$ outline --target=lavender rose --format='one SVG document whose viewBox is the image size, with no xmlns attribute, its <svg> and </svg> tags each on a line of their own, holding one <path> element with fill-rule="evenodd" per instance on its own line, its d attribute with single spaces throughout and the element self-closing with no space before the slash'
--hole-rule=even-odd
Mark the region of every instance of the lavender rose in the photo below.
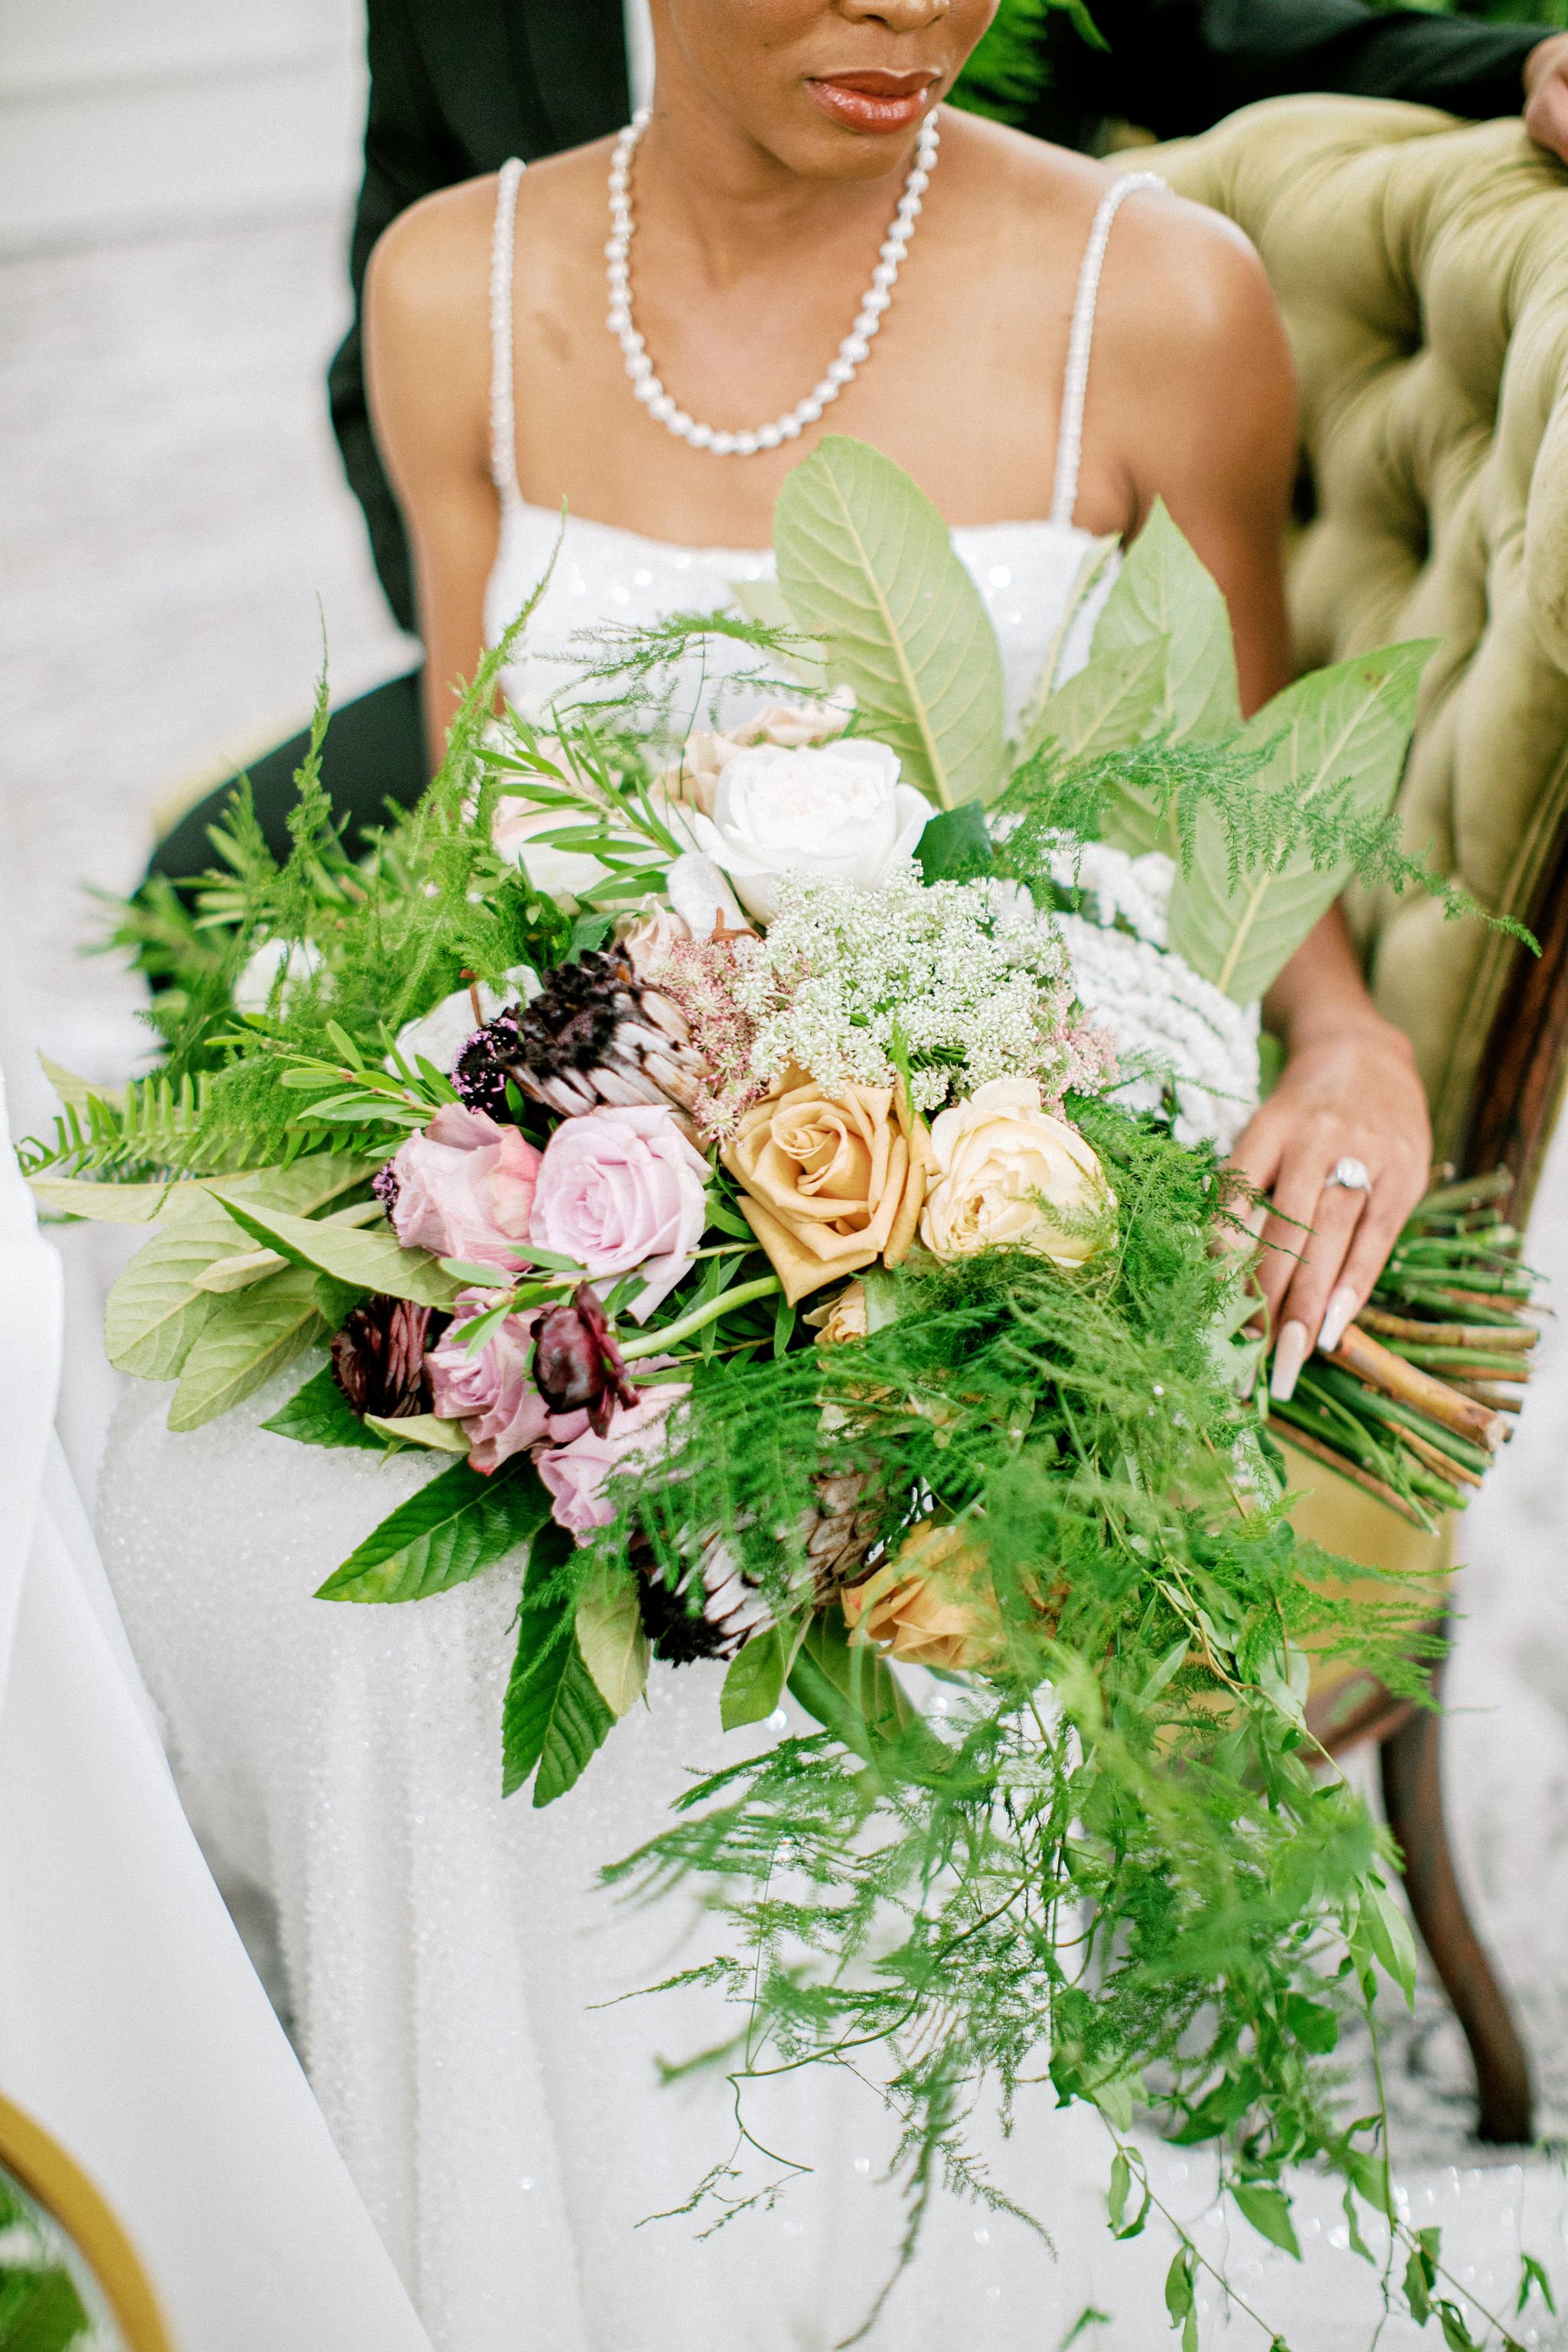
<svg viewBox="0 0 1568 2352">
<path fill-rule="evenodd" d="M 529 1234 L 536 1246 L 574 1259 L 595 1280 L 640 1270 L 647 1285 L 627 1311 L 641 1322 L 689 1270 L 706 1222 L 707 1161 L 684 1136 L 670 1111 L 659 1106 L 607 1107 L 564 1121 L 549 1141 L 540 1164 Z"/>
<path fill-rule="evenodd" d="M 595 1528 L 609 1525 L 616 1514 L 605 1496 L 605 1484 L 615 1474 L 638 1461 L 655 1460 L 667 1442 L 667 1424 L 671 1410 L 689 1394 L 689 1383 L 672 1382 L 651 1387 L 630 1410 L 617 1408 L 605 1435 L 590 1430 L 568 1444 L 542 1451 L 536 1460 L 540 1476 L 554 1499 L 552 1513 L 557 1523 L 583 1540 Z"/>
<path fill-rule="evenodd" d="M 542 1156 L 516 1128 L 500 1125 L 485 1112 L 449 1103 L 438 1111 L 426 1129 L 405 1140 L 390 1164 L 397 1188 L 391 1213 L 397 1238 L 406 1246 L 425 1247 L 437 1255 L 513 1271 L 529 1263 L 527 1242 Z"/>
</svg>

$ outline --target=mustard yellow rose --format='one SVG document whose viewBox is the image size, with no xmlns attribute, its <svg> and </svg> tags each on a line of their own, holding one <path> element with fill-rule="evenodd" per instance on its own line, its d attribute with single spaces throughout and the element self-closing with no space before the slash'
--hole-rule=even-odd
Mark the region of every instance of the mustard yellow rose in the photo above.
<svg viewBox="0 0 1568 2352">
<path fill-rule="evenodd" d="M 926 1520 L 908 1533 L 896 1557 L 863 1583 L 846 1588 L 841 1595 L 852 1643 L 881 1647 L 895 1662 L 954 1670 L 985 1671 L 1002 1664 L 1005 1652 L 1003 1622 L 980 1532 L 972 1523 L 941 1526 Z"/>
<path fill-rule="evenodd" d="M 1105 1243 L 1116 1203 L 1096 1153 L 1077 1129 L 1042 1109 L 1038 1084 L 1017 1076 L 984 1083 L 968 1099 L 937 1116 L 929 1130 L 935 1168 L 920 1224 L 921 1240 L 934 1255 L 946 1262 L 993 1246 L 1020 1247 L 1068 1269 L 1080 1265 Z"/>
<path fill-rule="evenodd" d="M 756 1103 L 744 1113 L 721 1157 L 743 1194 L 740 1205 L 775 1271 L 790 1304 L 829 1283 L 880 1261 L 898 1265 L 912 1243 L 925 1192 L 928 1137 L 917 1118 L 902 1125 L 892 1089 L 847 1083 L 833 1097 L 809 1079 Z"/>
<path fill-rule="evenodd" d="M 806 1323 L 816 1327 L 816 1344 L 819 1346 L 842 1344 L 866 1339 L 868 1328 L 868 1301 L 864 1285 L 853 1281 L 830 1305 L 816 1309 L 805 1317 Z"/>
</svg>

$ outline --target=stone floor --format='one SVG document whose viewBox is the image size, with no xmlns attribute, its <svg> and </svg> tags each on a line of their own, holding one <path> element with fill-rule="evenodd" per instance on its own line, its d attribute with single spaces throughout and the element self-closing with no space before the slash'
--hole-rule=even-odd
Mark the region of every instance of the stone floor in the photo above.
<svg viewBox="0 0 1568 2352">
<path fill-rule="evenodd" d="M 66 1064 L 107 1078 L 121 1074 L 142 1046 L 134 991 L 104 960 L 83 961 L 95 917 L 81 885 L 124 889 L 140 869 L 159 803 L 193 779 L 280 738 L 306 710 L 325 623 L 334 688 L 345 695 L 393 672 L 406 652 L 377 593 L 356 509 L 342 482 L 325 416 L 321 371 L 343 322 L 342 223 L 324 219 L 0 265 L 0 689 L 5 756 L 0 777 L 0 951 L 38 1043 Z M 1516 1444 L 1468 1517 L 1446 1748 L 1451 1822 L 1475 1916 L 1518 2001 L 1538 2068 L 1542 2133 L 1568 2140 L 1568 1335 L 1548 1327 L 1539 1382 Z M 1389 2020 L 1386 2064 L 1405 2160 L 1468 2168 L 1489 2160 L 1468 2137 L 1472 2092 L 1466 2050 L 1439 1993 L 1424 1983 L 1413 2021 Z M 104 1262 L 81 1250 L 72 1273 L 79 1391 L 70 1443 L 85 1484 L 111 1378 L 91 1349 Z M 1568 1297 L 1568 1134 L 1542 1188 L 1531 1255 Z M 47 1115 L 47 1097 L 17 1055 L 6 1074 L 19 1129 Z"/>
</svg>

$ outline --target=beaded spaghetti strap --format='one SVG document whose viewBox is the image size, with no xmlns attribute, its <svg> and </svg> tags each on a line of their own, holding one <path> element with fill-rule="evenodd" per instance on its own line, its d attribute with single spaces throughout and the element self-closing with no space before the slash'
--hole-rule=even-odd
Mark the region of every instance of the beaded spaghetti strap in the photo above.
<svg viewBox="0 0 1568 2352">
<path fill-rule="evenodd" d="M 513 307 L 512 295 L 515 218 L 518 191 L 525 164 L 514 157 L 503 164 L 499 174 L 491 253 L 490 309 L 492 355 L 490 420 L 492 478 L 505 507 L 521 503 L 516 467 L 513 377 Z"/>
<path fill-rule="evenodd" d="M 1079 272 L 1064 381 L 1051 521 L 1071 526 L 1076 507 L 1085 403 L 1099 286 L 1110 229 L 1121 204 L 1127 195 L 1139 188 L 1163 189 L 1167 184 L 1152 172 L 1129 173 L 1116 181 L 1102 198 L 1094 217 Z"/>
</svg>

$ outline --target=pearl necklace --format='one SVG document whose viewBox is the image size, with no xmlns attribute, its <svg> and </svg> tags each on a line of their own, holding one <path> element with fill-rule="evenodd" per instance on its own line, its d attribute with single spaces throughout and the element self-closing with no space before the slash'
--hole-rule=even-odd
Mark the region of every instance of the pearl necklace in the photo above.
<svg viewBox="0 0 1568 2352">
<path fill-rule="evenodd" d="M 629 261 L 633 225 L 629 189 L 630 161 L 650 119 L 651 109 L 644 106 L 618 137 L 613 152 L 608 182 L 612 235 L 606 245 L 609 331 L 617 338 L 635 394 L 652 416 L 693 446 L 724 456 L 749 456 L 797 437 L 857 375 L 889 306 L 937 155 L 940 136 L 933 114 L 921 121 L 915 158 L 868 288 L 851 330 L 822 380 L 788 415 L 752 431 L 730 432 L 696 421 L 676 403 L 658 377 L 632 316 Z"/>
</svg>

